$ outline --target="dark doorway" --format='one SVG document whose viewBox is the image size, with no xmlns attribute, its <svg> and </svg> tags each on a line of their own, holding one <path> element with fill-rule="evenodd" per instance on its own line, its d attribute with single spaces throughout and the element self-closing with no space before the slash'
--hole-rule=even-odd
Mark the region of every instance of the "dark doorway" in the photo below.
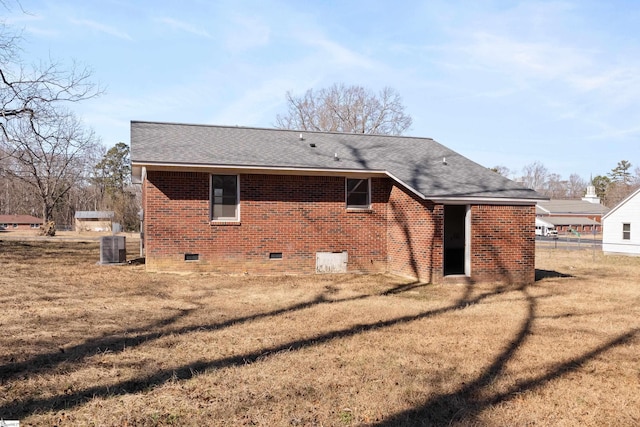
<svg viewBox="0 0 640 427">
<path fill-rule="evenodd" d="M 444 275 L 461 275 L 465 274 L 466 236 L 466 225 L 467 205 L 446 205 L 444 208 Z"/>
</svg>

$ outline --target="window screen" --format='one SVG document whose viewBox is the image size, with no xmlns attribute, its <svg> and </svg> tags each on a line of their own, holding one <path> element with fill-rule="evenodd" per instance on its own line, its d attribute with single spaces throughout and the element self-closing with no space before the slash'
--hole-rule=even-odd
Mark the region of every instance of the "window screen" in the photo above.
<svg viewBox="0 0 640 427">
<path fill-rule="evenodd" d="M 370 208 L 370 179 L 348 179 L 346 181 L 346 200 L 347 208 Z"/>
<path fill-rule="evenodd" d="M 234 220 L 238 219 L 238 177 L 235 175 L 211 175 L 211 220 Z"/>
</svg>

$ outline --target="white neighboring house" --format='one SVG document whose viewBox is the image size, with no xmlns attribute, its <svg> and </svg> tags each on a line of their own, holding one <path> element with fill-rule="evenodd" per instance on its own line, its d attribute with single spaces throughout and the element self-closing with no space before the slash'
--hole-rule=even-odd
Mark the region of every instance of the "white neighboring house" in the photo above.
<svg viewBox="0 0 640 427">
<path fill-rule="evenodd" d="M 602 249 L 605 254 L 622 254 L 640 256 L 640 189 L 638 189 L 608 212 L 602 219 L 603 223 L 603 238 Z"/>
</svg>

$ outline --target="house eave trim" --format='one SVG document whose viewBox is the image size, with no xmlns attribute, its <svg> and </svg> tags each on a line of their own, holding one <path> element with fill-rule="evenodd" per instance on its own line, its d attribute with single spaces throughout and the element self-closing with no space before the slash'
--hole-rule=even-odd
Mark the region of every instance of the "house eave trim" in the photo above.
<svg viewBox="0 0 640 427">
<path fill-rule="evenodd" d="M 454 204 L 463 205 L 482 204 L 505 205 L 534 205 L 541 199 L 517 198 L 483 197 L 457 196 L 439 196 L 424 194 L 404 182 L 396 177 L 391 173 L 387 171 L 386 174 L 395 181 L 419 197 L 424 200 L 429 200 L 439 204 Z"/>
<path fill-rule="evenodd" d="M 435 203 L 442 204 L 476 205 L 528 205 L 535 206 L 538 199 L 514 198 L 481 197 L 426 197 Z"/>
<path fill-rule="evenodd" d="M 132 162 L 132 170 L 137 171 L 143 169 L 154 171 L 184 171 L 203 172 L 214 171 L 232 173 L 238 173 L 283 174 L 300 175 L 298 174 L 313 175 L 332 175 L 345 176 L 352 175 L 372 177 L 382 177 L 386 176 L 386 172 L 382 170 L 368 170 L 329 168 L 298 167 L 276 166 L 227 165 L 203 164 L 185 164 L 163 163 L 137 162 Z"/>
<path fill-rule="evenodd" d="M 391 173 L 387 171 L 386 170 L 386 175 L 419 197 L 424 200 L 428 199 L 425 195 L 411 186 L 406 184 L 406 183 L 396 177 Z"/>
<path fill-rule="evenodd" d="M 436 203 L 449 204 L 475 204 L 518 205 L 535 205 L 538 199 L 455 196 L 430 196 L 422 193 L 401 180 L 388 171 L 382 170 L 371 170 L 301 167 L 234 165 L 162 163 L 132 161 L 132 170 L 134 177 L 141 180 L 146 171 L 175 171 L 198 172 L 245 173 L 300 175 L 343 176 L 374 177 L 388 177 L 419 197 L 424 200 L 430 200 Z"/>
</svg>

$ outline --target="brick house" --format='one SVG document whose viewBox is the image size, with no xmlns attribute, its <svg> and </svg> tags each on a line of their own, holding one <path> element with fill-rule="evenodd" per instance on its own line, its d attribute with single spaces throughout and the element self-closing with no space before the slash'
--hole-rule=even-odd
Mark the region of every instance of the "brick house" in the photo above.
<svg viewBox="0 0 640 427">
<path fill-rule="evenodd" d="M 31 215 L 0 215 L 0 230 L 38 230 L 43 223 L 42 219 L 35 217 Z"/>
<path fill-rule="evenodd" d="M 133 179 L 142 183 L 143 231 L 147 269 L 152 270 L 176 270 L 258 274 L 306 273 L 330 271 L 371 273 L 384 272 L 413 277 L 426 282 L 440 282 L 449 277 L 472 281 L 533 282 L 535 275 L 535 205 L 542 196 L 475 163 L 431 139 L 425 138 L 332 133 L 133 121 L 131 125 L 131 154 Z"/>
</svg>

